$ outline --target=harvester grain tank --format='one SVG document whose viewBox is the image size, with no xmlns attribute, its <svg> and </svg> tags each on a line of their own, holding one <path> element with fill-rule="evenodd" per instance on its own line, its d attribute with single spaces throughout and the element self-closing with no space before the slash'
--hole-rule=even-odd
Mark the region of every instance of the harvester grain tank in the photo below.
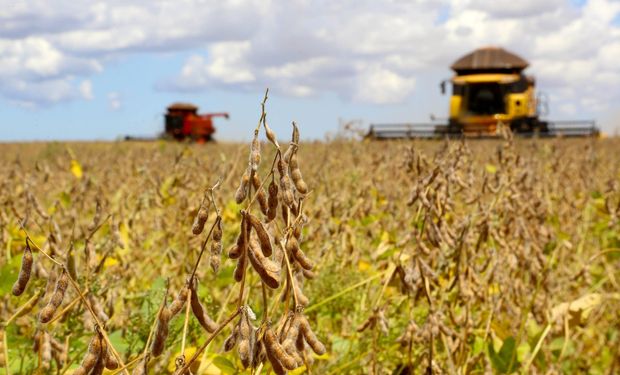
<svg viewBox="0 0 620 375">
<path fill-rule="evenodd" d="M 213 118 L 220 117 L 229 118 L 228 113 L 214 113 L 198 114 L 198 107 L 192 104 L 186 103 L 174 103 L 167 108 L 167 112 L 165 116 L 165 135 L 180 141 L 182 140 L 189 139 L 199 142 L 204 142 L 212 140 L 212 136 L 216 130 L 213 124 Z"/>
<path fill-rule="evenodd" d="M 448 81 L 452 86 L 452 93 L 450 98 L 448 123 L 410 124 L 389 124 L 371 125 L 368 137 L 380 138 L 431 137 L 446 136 L 491 137 L 499 134 L 501 126 L 509 127 L 514 133 L 526 136 L 538 135 L 543 136 L 593 136 L 599 133 L 593 121 L 572 121 L 554 122 L 541 120 L 540 108 L 546 105 L 537 96 L 534 78 L 523 73 L 529 65 L 528 61 L 499 47 L 485 47 L 474 51 L 462 57 L 452 64 L 451 69 L 456 73 L 450 80 L 441 82 L 441 89 L 444 94 Z"/>
</svg>

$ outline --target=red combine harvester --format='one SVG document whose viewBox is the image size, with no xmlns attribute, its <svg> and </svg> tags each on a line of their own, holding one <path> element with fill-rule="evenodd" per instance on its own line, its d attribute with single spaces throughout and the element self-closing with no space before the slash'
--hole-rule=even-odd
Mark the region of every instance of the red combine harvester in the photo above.
<svg viewBox="0 0 620 375">
<path fill-rule="evenodd" d="M 216 113 L 198 114 L 198 107 L 192 104 L 186 103 L 174 103 L 167 108 L 167 112 L 165 116 L 165 135 L 173 138 L 179 141 L 190 139 L 200 143 L 212 140 L 212 136 L 216 130 L 213 124 L 213 117 L 222 117 L 229 118 L 228 113 Z"/>
</svg>

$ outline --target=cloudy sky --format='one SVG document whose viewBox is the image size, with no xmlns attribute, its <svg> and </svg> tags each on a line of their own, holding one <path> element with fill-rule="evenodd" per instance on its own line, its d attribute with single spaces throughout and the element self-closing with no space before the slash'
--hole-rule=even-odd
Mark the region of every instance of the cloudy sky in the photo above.
<svg viewBox="0 0 620 375">
<path fill-rule="evenodd" d="M 202 111 L 229 111 L 231 119 L 218 121 L 219 139 L 239 139 L 249 136 L 259 116 L 259 104 L 266 86 L 272 90 L 267 115 L 276 132 L 287 132 L 291 119 L 299 122 L 305 136 L 316 139 L 337 130 L 339 122 L 357 120 L 366 125 L 373 122 L 427 121 L 430 114 L 446 116 L 449 97 L 440 95 L 437 82 L 451 76 L 448 66 L 460 56 L 480 46 L 498 45 L 515 52 L 531 62 L 528 72 L 536 76 L 539 88 L 549 96 L 551 119 L 595 119 L 610 134 L 620 127 L 620 0 L 437 0 L 335 0 L 172 0 L 168 1 L 128 0 L 93 1 L 81 0 L 0 0 L 0 140 L 112 139 L 125 134 L 154 135 L 161 131 L 164 108 L 173 101 L 190 101 L 200 106 Z"/>
</svg>

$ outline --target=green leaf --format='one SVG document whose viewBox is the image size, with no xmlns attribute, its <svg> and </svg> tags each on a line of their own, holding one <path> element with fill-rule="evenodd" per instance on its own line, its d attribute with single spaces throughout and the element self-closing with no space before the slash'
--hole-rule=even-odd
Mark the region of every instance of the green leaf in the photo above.
<svg viewBox="0 0 620 375">
<path fill-rule="evenodd" d="M 507 337 L 504 341 L 500 350 L 496 353 L 491 341 L 488 345 L 489 356 L 494 369 L 501 374 L 510 374 L 520 367 L 517 356 L 517 348 L 515 339 L 512 337 Z"/>
<path fill-rule="evenodd" d="M 125 352 L 128 347 L 128 344 L 123 337 L 122 330 L 118 330 L 113 332 L 108 335 L 109 338 L 111 343 L 118 352 L 121 353 Z"/>
<path fill-rule="evenodd" d="M 152 282 L 151 287 L 151 291 L 156 293 L 165 290 L 166 284 L 166 278 L 162 277 L 158 277 Z"/>
<path fill-rule="evenodd" d="M 4 296 L 5 295 L 10 295 L 13 285 L 17 279 L 19 271 L 21 264 L 22 254 L 18 254 L 20 255 L 13 256 L 10 261 L 3 265 L 0 269 L 0 294 Z"/>
<path fill-rule="evenodd" d="M 473 349 L 473 350 L 472 354 L 475 356 L 484 351 L 484 342 L 482 337 L 480 337 L 476 336 L 474 340 Z"/>
<path fill-rule="evenodd" d="M 219 355 L 216 355 L 213 360 L 213 364 L 224 374 L 236 374 L 238 371 L 235 365 L 230 360 L 223 356 Z"/>
<path fill-rule="evenodd" d="M 353 344 L 351 341 L 345 338 L 337 336 L 332 337 L 332 351 L 335 353 L 341 354 L 345 354 L 352 350 Z"/>
</svg>

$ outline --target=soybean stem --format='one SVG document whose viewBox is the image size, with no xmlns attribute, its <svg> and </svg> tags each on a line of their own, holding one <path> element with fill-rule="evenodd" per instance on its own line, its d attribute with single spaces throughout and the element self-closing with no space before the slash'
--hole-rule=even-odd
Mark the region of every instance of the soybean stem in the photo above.
<svg viewBox="0 0 620 375">
<path fill-rule="evenodd" d="M 295 286 L 295 282 L 292 274 L 290 260 L 289 262 L 287 251 L 285 246 L 280 241 L 280 245 L 284 254 L 285 261 L 286 261 L 288 276 L 290 280 L 290 287 L 291 287 L 293 291 L 293 295 L 295 303 L 295 308 L 297 308 L 298 304 L 298 298 Z"/>
<path fill-rule="evenodd" d="M 182 344 L 181 351 L 181 355 L 183 355 L 184 357 L 187 332 L 189 320 L 189 314 L 191 302 L 191 297 L 193 292 L 191 288 L 190 288 L 186 301 L 186 308 L 184 324 L 183 329 Z"/>
<path fill-rule="evenodd" d="M 218 215 L 215 221 L 212 225 L 207 236 L 203 242 L 198 258 L 195 264 L 190 277 L 189 280 L 193 280 L 203 254 L 206 248 L 207 243 L 210 238 L 215 227 L 221 220 L 221 216 Z"/>
<path fill-rule="evenodd" d="M 235 312 L 228 317 L 208 338 L 205 342 L 194 354 L 185 364 L 179 372 L 179 373 L 183 374 L 200 355 L 215 337 L 235 318 L 240 314 L 242 308 L 238 308 Z"/>
</svg>

